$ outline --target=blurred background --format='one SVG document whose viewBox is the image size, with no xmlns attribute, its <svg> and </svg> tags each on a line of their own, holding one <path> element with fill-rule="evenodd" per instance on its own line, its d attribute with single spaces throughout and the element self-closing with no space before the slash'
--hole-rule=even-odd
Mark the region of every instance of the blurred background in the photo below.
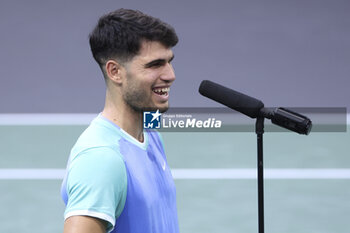
<svg viewBox="0 0 350 233">
<path fill-rule="evenodd" d="M 0 159 L 0 232 L 61 232 L 63 227 L 63 216 L 64 206 L 59 196 L 60 176 L 30 178 L 26 177 L 8 178 L 12 169 L 59 169 L 58 174 L 65 168 L 70 149 L 77 138 L 87 125 L 88 121 L 58 121 L 63 116 L 85 116 L 89 119 L 101 111 L 104 103 L 104 81 L 99 69 L 92 57 L 88 43 L 88 35 L 101 15 L 119 8 L 137 9 L 156 17 L 174 26 L 180 39 L 179 44 L 174 48 L 175 58 L 173 62 L 177 79 L 172 87 L 170 103 L 172 107 L 219 107 L 217 103 L 198 95 L 198 88 L 201 80 L 208 79 L 262 100 L 266 106 L 305 107 L 349 107 L 350 41 L 350 2 L 346 0 L 266 0 L 170 1 L 150 0 L 52 1 L 19 1 L 1 0 L 0 5 Z M 320 173 L 328 171 L 323 177 L 284 179 L 280 177 L 267 178 L 265 185 L 265 206 L 266 232 L 321 233 L 347 233 L 350 226 L 348 220 L 350 216 L 350 181 L 348 176 L 331 176 L 343 171 L 348 174 L 350 166 L 349 151 L 349 132 L 319 132 L 304 136 L 287 133 L 275 133 L 265 134 L 265 168 L 270 169 L 309 169 Z M 199 179 L 175 177 L 177 188 L 180 228 L 182 233 L 203 232 L 257 232 L 257 201 L 256 178 Z M 256 169 L 256 139 L 253 133 L 232 132 L 228 133 L 163 133 L 169 165 L 174 169 Z M 48 123 L 43 123 L 47 117 L 53 120 Z"/>
<path fill-rule="evenodd" d="M 171 99 L 172 106 L 179 107 L 220 106 L 199 96 L 197 90 L 202 79 L 212 80 L 262 100 L 267 106 L 306 107 L 348 107 L 350 96 L 348 89 L 350 68 L 350 20 L 348 16 L 350 2 L 346 0 L 272 0 L 260 1 L 256 0 L 182 1 L 162 1 L 158 0 L 142 1 L 129 0 L 75 1 L 38 1 L 14 1 L 2 0 L 0 4 L 0 22 L 1 38 L 0 69 L 1 85 L 0 112 L 5 113 L 95 113 L 102 109 L 104 98 L 104 82 L 98 66 L 92 58 L 88 43 L 88 35 L 95 25 L 100 16 L 117 8 L 127 8 L 138 9 L 163 20 L 174 26 L 181 40 L 174 50 L 176 57 L 174 63 L 177 79 L 174 84 Z"/>
</svg>

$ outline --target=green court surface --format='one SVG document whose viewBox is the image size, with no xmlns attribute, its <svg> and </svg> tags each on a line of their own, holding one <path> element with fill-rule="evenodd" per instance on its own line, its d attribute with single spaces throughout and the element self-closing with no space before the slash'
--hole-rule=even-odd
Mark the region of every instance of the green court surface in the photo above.
<svg viewBox="0 0 350 233">
<path fill-rule="evenodd" d="M 265 233 L 348 233 L 350 228 L 350 178 L 325 178 L 308 179 L 265 179 Z M 251 233 L 258 232 L 257 219 L 257 188 L 256 179 L 187 179 L 175 179 L 177 190 L 180 232 L 185 233 Z M 0 233 L 33 233 L 62 232 L 64 205 L 60 198 L 60 179 L 9 179 L 1 178 L 0 183 L 1 196 L 0 201 Z M 200 169 L 204 168 L 229 169 L 256 168 L 256 137 L 254 133 L 240 133 L 162 133 L 170 167 L 174 169 Z M 0 170 L 9 169 L 61 169 L 65 168 L 70 149 L 77 138 L 86 126 L 64 126 L 0 126 L 1 159 Z M 291 133 L 264 133 L 264 165 L 266 169 L 350 169 L 350 135 L 348 126 L 348 132 L 330 133 L 311 133 L 308 137 Z"/>
</svg>

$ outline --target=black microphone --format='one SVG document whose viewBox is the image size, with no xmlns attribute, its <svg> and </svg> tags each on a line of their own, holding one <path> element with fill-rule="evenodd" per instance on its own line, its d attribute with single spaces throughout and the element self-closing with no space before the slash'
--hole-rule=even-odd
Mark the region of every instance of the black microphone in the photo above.
<svg viewBox="0 0 350 233">
<path fill-rule="evenodd" d="M 199 90 L 200 94 L 224 105 L 228 107 L 244 114 L 252 118 L 263 117 L 271 119 L 272 123 L 300 134 L 309 134 L 312 127 L 312 123 L 310 119 L 300 114 L 285 108 L 277 108 L 272 111 L 264 107 L 264 105 L 261 101 L 254 98 L 228 88 L 221 85 L 208 80 L 203 80 L 200 85 Z"/>
<path fill-rule="evenodd" d="M 256 118 L 259 114 L 260 110 L 265 106 L 261 101 L 226 87 L 208 80 L 203 80 L 200 85 L 199 89 L 199 93 L 206 97 L 207 97 L 228 107 L 244 114 L 252 118 Z"/>
</svg>

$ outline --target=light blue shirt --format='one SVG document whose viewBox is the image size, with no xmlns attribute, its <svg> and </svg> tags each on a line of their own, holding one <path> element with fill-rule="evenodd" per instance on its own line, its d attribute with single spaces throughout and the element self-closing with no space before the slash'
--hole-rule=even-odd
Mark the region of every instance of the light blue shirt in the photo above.
<svg viewBox="0 0 350 233">
<path fill-rule="evenodd" d="M 144 140 L 142 144 L 100 114 L 82 134 L 73 148 L 68 162 L 66 175 L 62 185 L 61 194 L 66 205 L 65 218 L 76 215 L 84 215 L 102 219 L 108 222 L 108 232 L 137 233 L 179 233 L 176 203 L 176 194 L 174 182 L 164 154 L 164 148 L 159 134 L 154 131 L 144 131 Z"/>
</svg>

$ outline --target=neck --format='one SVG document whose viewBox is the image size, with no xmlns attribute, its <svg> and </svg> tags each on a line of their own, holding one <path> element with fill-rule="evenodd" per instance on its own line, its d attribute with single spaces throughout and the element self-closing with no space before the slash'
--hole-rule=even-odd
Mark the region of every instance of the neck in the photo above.
<svg viewBox="0 0 350 233">
<path fill-rule="evenodd" d="M 101 115 L 108 119 L 117 125 L 137 140 L 143 143 L 144 139 L 143 134 L 142 113 L 134 111 L 130 106 L 126 105 L 124 101 L 121 98 L 121 96 L 113 98 L 107 91 L 106 95 L 106 99 L 104 108 Z"/>
</svg>

